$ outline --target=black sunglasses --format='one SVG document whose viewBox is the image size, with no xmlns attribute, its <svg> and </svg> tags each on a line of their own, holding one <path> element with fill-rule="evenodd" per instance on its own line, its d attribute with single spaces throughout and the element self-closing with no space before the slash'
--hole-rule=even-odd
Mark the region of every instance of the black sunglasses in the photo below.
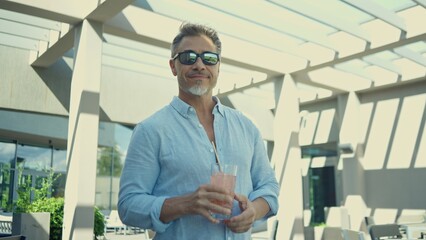
<svg viewBox="0 0 426 240">
<path fill-rule="evenodd" d="M 211 52 L 204 52 L 200 54 L 197 53 L 191 50 L 187 50 L 189 51 L 184 51 L 176 54 L 173 58 L 173 60 L 178 59 L 180 63 L 186 65 L 190 65 L 194 64 L 197 60 L 198 57 L 200 57 L 202 61 L 205 65 L 216 65 L 219 61 L 219 54 Z"/>
</svg>

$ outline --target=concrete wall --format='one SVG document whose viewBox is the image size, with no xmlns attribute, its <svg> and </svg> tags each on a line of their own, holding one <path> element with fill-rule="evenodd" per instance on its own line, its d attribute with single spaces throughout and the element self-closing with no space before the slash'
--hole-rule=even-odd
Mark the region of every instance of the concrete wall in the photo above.
<svg viewBox="0 0 426 240">
<path fill-rule="evenodd" d="M 17 110 L 37 112 L 58 115 L 66 116 L 68 113 L 71 76 L 70 60 L 63 58 L 59 60 L 52 66 L 48 69 L 34 69 L 29 64 L 29 51 L 3 46 L 0 45 L 0 108 L 13 109 Z"/>
<path fill-rule="evenodd" d="M 424 185 L 426 181 L 426 131 L 425 127 L 426 117 L 426 84 L 426 80 L 392 89 L 387 89 L 380 92 L 360 94 L 361 110 L 361 130 L 359 138 L 363 147 L 363 153 L 359 159 L 360 164 L 365 172 L 365 194 L 364 199 L 371 212 L 377 222 L 391 222 L 395 220 L 406 210 L 426 209 L 426 193 Z"/>
<path fill-rule="evenodd" d="M 426 161 L 426 79 L 391 88 L 384 88 L 378 91 L 360 93 L 356 94 L 358 105 L 356 110 L 351 113 L 359 119 L 357 126 L 348 126 L 354 129 L 352 138 L 357 140 L 352 154 L 340 154 L 338 164 L 342 191 L 342 205 L 348 208 L 351 219 L 351 227 L 355 229 L 361 229 L 363 217 L 369 215 L 374 216 L 377 223 L 384 223 L 395 222 L 399 216 L 421 209 L 426 209 L 426 191 L 424 191 Z M 327 142 L 341 142 L 339 134 L 345 114 L 347 95 L 341 98 L 333 99 L 301 105 L 301 117 L 300 142 L 301 146 L 319 144 Z"/>
<path fill-rule="evenodd" d="M 299 138 L 299 143 L 301 146 L 326 143 L 333 142 L 337 142 L 339 138 L 339 128 L 336 110 L 337 106 L 337 99 L 333 98 L 334 99 L 323 100 L 323 101 L 307 104 L 300 106 L 300 114 L 301 120 Z"/>
<path fill-rule="evenodd" d="M 73 60 L 67 57 L 62 57 L 58 61 L 48 68 L 34 68 L 29 65 L 29 51 L 0 45 L 0 108 L 50 114 L 64 116 L 68 116 Z M 138 73 L 103 65 L 102 72 L 100 103 L 100 120 L 131 124 L 135 124 L 170 102 L 173 96 L 177 94 L 177 84 L 172 75 L 169 81 L 154 76 L 150 77 L 144 76 Z M 155 97 L 156 101 L 146 101 Z M 164 99 L 162 102 L 157 99 Z"/>
</svg>

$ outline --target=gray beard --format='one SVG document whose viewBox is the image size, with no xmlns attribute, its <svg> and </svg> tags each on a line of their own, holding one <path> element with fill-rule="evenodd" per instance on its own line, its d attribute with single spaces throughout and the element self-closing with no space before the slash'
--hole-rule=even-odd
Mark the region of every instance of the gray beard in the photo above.
<svg viewBox="0 0 426 240">
<path fill-rule="evenodd" d="M 208 89 L 206 88 L 204 88 L 198 85 L 195 85 L 188 89 L 188 93 L 189 92 L 194 95 L 199 96 L 201 96 L 207 93 L 208 91 Z"/>
</svg>

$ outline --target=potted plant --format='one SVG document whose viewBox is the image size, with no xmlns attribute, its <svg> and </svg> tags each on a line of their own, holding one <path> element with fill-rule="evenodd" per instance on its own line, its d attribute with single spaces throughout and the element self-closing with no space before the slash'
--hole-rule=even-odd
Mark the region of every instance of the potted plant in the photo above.
<svg viewBox="0 0 426 240">
<path fill-rule="evenodd" d="M 52 186 L 54 182 L 59 176 L 54 177 L 54 173 L 52 170 L 47 178 L 42 180 L 41 188 L 38 189 L 31 187 L 31 183 L 27 180 L 20 184 L 17 191 L 18 193 L 18 199 L 15 203 L 15 208 L 12 226 L 12 234 L 26 234 L 33 237 L 37 236 L 36 239 L 60 240 L 62 237 L 64 198 L 60 197 L 56 198 L 50 198 L 49 195 Z M 94 227 L 94 239 L 100 236 L 103 236 L 105 227 L 104 216 L 96 206 L 94 209 L 95 218 Z M 31 230 L 32 227 L 35 232 L 27 233 L 22 232 L 22 229 Z M 30 201 L 31 192 L 34 192 L 34 202 Z M 25 227 L 21 226 L 25 223 Z"/>
</svg>

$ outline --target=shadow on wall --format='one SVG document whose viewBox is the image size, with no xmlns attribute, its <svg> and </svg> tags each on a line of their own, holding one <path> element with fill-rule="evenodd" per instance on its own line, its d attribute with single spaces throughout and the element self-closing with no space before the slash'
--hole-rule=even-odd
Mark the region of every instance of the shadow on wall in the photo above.
<svg viewBox="0 0 426 240">
<path fill-rule="evenodd" d="M 61 58 L 51 66 L 47 68 L 34 67 L 33 69 L 44 82 L 46 85 L 55 96 L 64 108 L 69 112 L 70 94 L 71 86 L 72 70 L 70 66 L 72 64 L 72 60 L 73 59 L 65 61 L 64 58 Z M 67 61 L 71 62 L 71 63 L 67 63 Z"/>
</svg>

